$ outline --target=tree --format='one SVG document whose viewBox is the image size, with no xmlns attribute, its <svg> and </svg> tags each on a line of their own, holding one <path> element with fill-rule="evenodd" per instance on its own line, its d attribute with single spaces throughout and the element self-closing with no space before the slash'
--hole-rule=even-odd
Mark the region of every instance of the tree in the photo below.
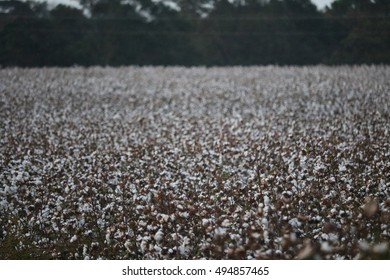
<svg viewBox="0 0 390 280">
<path fill-rule="evenodd" d="M 87 65 L 92 65 L 96 58 L 94 54 L 96 51 L 96 43 L 91 36 L 91 26 L 81 10 L 62 5 L 58 5 L 54 9 L 50 11 L 50 25 L 53 33 L 50 41 L 52 50 L 50 51 L 48 60 L 50 65 L 69 66 L 76 64 Z"/>
<path fill-rule="evenodd" d="M 355 64 L 368 63 L 390 63 L 390 2 L 385 0 L 378 0 L 374 1 L 368 0 L 337 0 L 332 4 L 331 8 L 327 10 L 327 14 L 337 18 L 338 28 L 346 30 L 344 37 L 340 38 L 337 46 L 328 60 L 332 64 L 341 63 Z"/>
<path fill-rule="evenodd" d="M 322 58 L 321 41 L 321 32 L 323 26 L 321 22 L 322 15 L 318 12 L 316 8 L 309 0 L 261 1 L 256 0 L 231 2 L 226 0 L 221 0 L 216 3 L 215 8 L 205 21 L 205 28 L 213 32 L 208 44 L 214 52 L 213 56 L 220 60 L 217 64 L 247 65 L 262 64 L 312 64 L 320 62 Z"/>
<path fill-rule="evenodd" d="M 336 0 L 325 12 L 321 12 L 308 0 L 168 0 L 164 1 L 144 0 L 80 0 L 85 10 L 80 10 L 60 5 L 51 10 L 44 4 L 11 0 L 0 2 L 0 64 L 4 66 L 13 65 L 28 66 L 113 65 L 262 65 L 267 64 L 298 65 L 322 63 L 338 64 L 343 63 L 390 63 L 390 2 L 386 0 Z"/>
<path fill-rule="evenodd" d="M 42 18 L 46 10 L 46 5 L 28 2 L 10 1 L 0 2 L 2 10 L 7 12 L 1 14 L 0 43 L 0 65 L 38 66 L 42 66 L 47 64 L 47 59 L 46 55 L 50 52 L 49 43 L 49 36 L 46 31 L 50 29 L 47 21 Z"/>
</svg>

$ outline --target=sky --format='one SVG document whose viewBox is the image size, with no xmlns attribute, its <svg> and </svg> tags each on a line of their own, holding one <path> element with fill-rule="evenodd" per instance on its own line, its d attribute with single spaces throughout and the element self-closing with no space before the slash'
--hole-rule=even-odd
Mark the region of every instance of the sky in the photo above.
<svg viewBox="0 0 390 280">
<path fill-rule="evenodd" d="M 319 9 L 323 9 L 326 6 L 331 4 L 334 0 L 310 0 L 315 4 L 316 4 Z"/>
<path fill-rule="evenodd" d="M 43 2 L 45 1 L 49 3 L 56 4 L 60 3 L 75 7 L 80 7 L 80 6 L 77 0 L 33 0 L 39 2 Z M 319 9 L 323 9 L 326 5 L 328 5 L 335 0 L 310 0 L 315 4 L 316 4 Z"/>
<path fill-rule="evenodd" d="M 35 0 L 33 1 L 40 2 L 48 2 L 50 4 L 64 4 L 72 7 L 81 8 L 79 1 L 75 0 Z"/>
</svg>

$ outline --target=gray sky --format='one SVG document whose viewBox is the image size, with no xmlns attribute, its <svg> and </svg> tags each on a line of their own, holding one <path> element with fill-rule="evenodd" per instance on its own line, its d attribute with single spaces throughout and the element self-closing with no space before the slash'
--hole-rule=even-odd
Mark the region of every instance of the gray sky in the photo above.
<svg viewBox="0 0 390 280">
<path fill-rule="evenodd" d="M 65 4 L 73 7 L 77 7 L 79 8 L 81 7 L 79 3 L 79 1 L 75 0 L 34 0 L 32 1 L 39 2 L 48 2 L 50 4 Z"/>
<path fill-rule="evenodd" d="M 328 5 L 329 5 L 335 0 L 311 0 L 313 3 L 317 5 L 317 7 L 321 9 Z"/>
</svg>

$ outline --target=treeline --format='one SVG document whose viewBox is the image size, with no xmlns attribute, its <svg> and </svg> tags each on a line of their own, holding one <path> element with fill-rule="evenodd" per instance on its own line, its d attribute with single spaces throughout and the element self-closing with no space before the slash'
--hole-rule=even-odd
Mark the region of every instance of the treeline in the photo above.
<svg viewBox="0 0 390 280">
<path fill-rule="evenodd" d="M 136 1 L 110 0 L 80 0 L 83 10 L 60 5 L 50 10 L 46 4 L 31 2 L 9 1 L 0 1 L 0 66 L 37 66 L 106 65 L 208 65 L 262 65 L 273 64 L 286 65 L 331 64 L 390 64 L 390 0 L 337 0 L 324 11 L 318 11 L 315 5 L 308 0 L 247 0 L 243 1 L 211 0 L 172 0 L 174 6 L 165 1 L 155 3 L 151 0 Z"/>
</svg>

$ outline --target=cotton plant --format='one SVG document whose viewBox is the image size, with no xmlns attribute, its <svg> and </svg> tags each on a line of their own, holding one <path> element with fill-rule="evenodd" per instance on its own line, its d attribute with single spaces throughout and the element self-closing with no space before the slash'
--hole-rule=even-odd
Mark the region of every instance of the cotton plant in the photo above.
<svg viewBox="0 0 390 280">
<path fill-rule="evenodd" d="M 389 138 L 390 71 L 387 66 L 335 67 L 235 67 L 227 68 L 137 67 L 120 68 L 82 67 L 42 69 L 0 68 L 0 251 L 3 258 L 104 259 L 283 259 L 306 258 L 337 259 L 389 258 L 390 223 Z"/>
</svg>

